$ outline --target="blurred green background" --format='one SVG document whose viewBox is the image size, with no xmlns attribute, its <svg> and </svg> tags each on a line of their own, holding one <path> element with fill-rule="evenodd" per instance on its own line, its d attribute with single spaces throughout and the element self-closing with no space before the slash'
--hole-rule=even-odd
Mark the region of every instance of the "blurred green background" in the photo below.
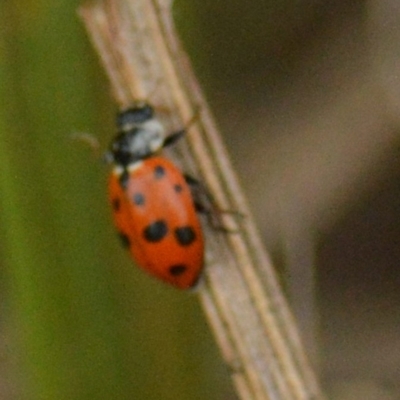
<svg viewBox="0 0 400 400">
<path fill-rule="evenodd" d="M 1 261 L 1 336 L 0 399 L 52 400 L 73 399 L 226 399 L 233 395 L 228 376 L 198 304 L 196 295 L 172 289 L 145 276 L 134 268 L 127 254 L 120 248 L 111 221 L 106 192 L 107 169 L 84 144 L 71 138 L 73 133 L 82 131 L 94 134 L 105 148 L 113 134 L 116 108 L 110 95 L 108 83 L 76 13 L 78 1 L 35 1 L 2 2 L 0 9 L 0 99 Z"/>
</svg>

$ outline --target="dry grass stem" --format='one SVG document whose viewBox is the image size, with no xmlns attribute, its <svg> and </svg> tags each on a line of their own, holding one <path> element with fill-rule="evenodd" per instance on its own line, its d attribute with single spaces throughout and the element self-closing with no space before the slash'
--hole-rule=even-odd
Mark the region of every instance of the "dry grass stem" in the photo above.
<svg viewBox="0 0 400 400">
<path fill-rule="evenodd" d="M 206 226 L 207 262 L 204 282 L 199 291 L 201 301 L 224 357 L 230 368 L 235 386 L 241 399 L 306 400 L 323 398 L 314 374 L 307 360 L 286 301 L 279 287 L 275 273 L 263 247 L 247 205 L 220 138 L 218 131 L 187 57 L 177 37 L 171 16 L 171 0 L 105 0 L 90 3 L 81 8 L 80 12 L 95 47 L 99 54 L 110 79 L 113 92 L 119 107 L 124 107 L 138 99 L 146 99 L 161 111 L 163 122 L 172 130 L 186 125 L 197 111 L 200 115 L 190 127 L 184 143 L 177 145 L 171 155 L 183 168 L 202 180 L 221 209 L 236 210 L 243 214 L 243 218 L 230 214 L 221 215 L 222 224 L 237 232 L 233 233 L 221 233 Z"/>
</svg>

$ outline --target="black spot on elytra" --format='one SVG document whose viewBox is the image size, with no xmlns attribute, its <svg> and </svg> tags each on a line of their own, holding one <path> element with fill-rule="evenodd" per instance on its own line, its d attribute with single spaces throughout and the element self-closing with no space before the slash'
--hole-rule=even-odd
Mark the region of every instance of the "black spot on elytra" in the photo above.
<svg viewBox="0 0 400 400">
<path fill-rule="evenodd" d="M 165 176 L 165 168 L 160 165 L 159 165 L 154 168 L 154 176 L 156 179 L 160 179 Z"/>
<path fill-rule="evenodd" d="M 146 240 L 150 242 L 158 242 L 162 240 L 167 234 L 168 232 L 168 228 L 166 222 L 162 220 L 158 220 L 148 225 L 147 225 L 143 231 L 143 235 Z"/>
<path fill-rule="evenodd" d="M 177 228 L 175 230 L 175 235 L 180 245 L 184 246 L 188 246 L 189 245 L 196 239 L 196 235 L 192 227 L 188 226 Z"/>
<path fill-rule="evenodd" d="M 139 206 L 140 206 L 144 205 L 145 201 L 145 198 L 143 194 L 141 193 L 135 193 L 133 196 L 133 203 Z"/>
<path fill-rule="evenodd" d="M 183 190 L 182 185 L 178 184 L 175 184 L 174 187 L 175 192 L 179 193 L 183 191 L 181 190 Z"/>
<path fill-rule="evenodd" d="M 177 264 L 169 267 L 169 271 L 172 276 L 179 276 L 186 272 L 187 268 L 187 266 L 183 264 Z"/>
<path fill-rule="evenodd" d="M 118 198 L 114 198 L 112 201 L 112 207 L 114 211 L 118 212 L 120 209 L 120 199 Z"/>
<path fill-rule="evenodd" d="M 125 248 L 129 248 L 131 243 L 129 238 L 126 234 L 122 232 L 118 232 L 118 236 L 123 247 Z"/>
</svg>

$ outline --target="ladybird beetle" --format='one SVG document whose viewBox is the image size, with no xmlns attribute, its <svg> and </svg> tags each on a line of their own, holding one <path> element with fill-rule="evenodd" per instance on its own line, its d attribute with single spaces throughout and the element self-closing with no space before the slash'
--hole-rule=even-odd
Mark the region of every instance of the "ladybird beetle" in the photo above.
<svg viewBox="0 0 400 400">
<path fill-rule="evenodd" d="M 122 242 L 138 265 L 148 273 L 178 288 L 184 289 L 193 287 L 198 280 L 203 267 L 204 249 L 204 241 L 195 201 L 190 190 L 194 179 L 184 176 L 174 164 L 158 154 L 163 148 L 174 143 L 184 135 L 184 129 L 167 136 L 161 123 L 154 115 L 154 108 L 145 102 L 139 102 L 118 114 L 117 121 L 118 132 L 104 158 L 113 165 L 109 181 L 109 198 L 112 208 L 114 221 Z"/>
</svg>

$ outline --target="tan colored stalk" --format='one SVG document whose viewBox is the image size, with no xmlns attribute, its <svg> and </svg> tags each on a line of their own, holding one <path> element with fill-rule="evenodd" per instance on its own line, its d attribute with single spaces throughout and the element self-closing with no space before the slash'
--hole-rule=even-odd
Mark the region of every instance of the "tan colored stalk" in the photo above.
<svg viewBox="0 0 400 400">
<path fill-rule="evenodd" d="M 205 226 L 207 246 L 205 279 L 198 292 L 201 301 L 224 357 L 230 368 L 234 384 L 241 399 L 306 400 L 323 398 L 315 376 L 304 353 L 294 321 L 277 281 L 276 275 L 262 244 L 244 197 L 230 163 L 216 126 L 187 57 L 177 37 L 171 16 L 171 0 L 105 0 L 90 3 L 81 8 L 80 12 L 94 45 L 102 60 L 111 82 L 112 90 L 119 107 L 124 107 L 138 99 L 145 99 L 161 111 L 163 121 L 171 131 L 184 126 L 197 112 L 199 116 L 190 127 L 186 139 L 171 154 L 178 163 L 204 182 L 218 205 L 222 209 L 239 211 L 244 217 L 231 214 L 221 214 L 222 223 L 236 232 L 224 233 Z"/>
</svg>

